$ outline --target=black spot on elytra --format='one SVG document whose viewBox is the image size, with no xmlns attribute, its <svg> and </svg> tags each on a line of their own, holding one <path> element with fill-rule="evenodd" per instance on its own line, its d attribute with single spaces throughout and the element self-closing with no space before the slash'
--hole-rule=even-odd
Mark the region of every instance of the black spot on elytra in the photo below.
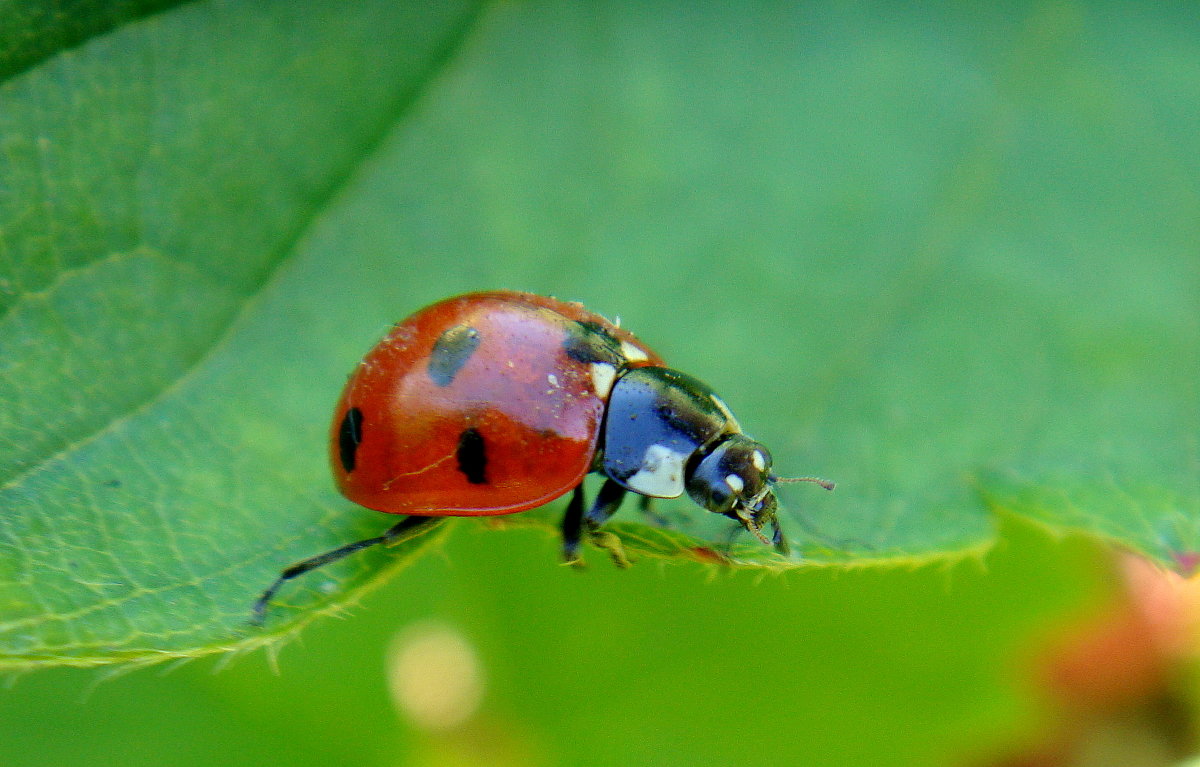
<svg viewBox="0 0 1200 767">
<path fill-rule="evenodd" d="M 472 427 L 464 430 L 460 435 L 456 455 L 458 463 L 458 468 L 466 477 L 468 482 L 472 484 L 487 484 L 486 469 L 487 462 L 486 447 L 482 434 L 476 429 Z"/>
<path fill-rule="evenodd" d="M 456 325 L 443 332 L 434 344 L 428 364 L 428 373 L 436 385 L 444 387 L 449 385 L 480 344 L 481 338 L 478 330 L 467 325 Z"/>
<path fill-rule="evenodd" d="M 587 321 L 577 321 L 569 324 L 564 349 L 572 359 L 586 364 L 602 362 L 619 366 L 624 360 L 619 340 L 609 333 L 608 329 L 599 323 Z"/>
<path fill-rule="evenodd" d="M 356 465 L 356 452 L 362 440 L 362 428 L 363 420 L 362 411 L 356 407 L 352 407 L 346 413 L 339 428 L 339 455 L 341 464 L 347 473 L 352 472 Z"/>
</svg>

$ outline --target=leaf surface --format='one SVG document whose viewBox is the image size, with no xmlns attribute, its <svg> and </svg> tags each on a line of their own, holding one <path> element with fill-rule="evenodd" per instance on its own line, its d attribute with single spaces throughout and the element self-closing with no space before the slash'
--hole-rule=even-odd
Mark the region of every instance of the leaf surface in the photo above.
<svg viewBox="0 0 1200 767">
<path fill-rule="evenodd" d="M 417 11 L 387 3 L 197 3 L 95 27 L 78 45 L 12 64 L 0 94 L 0 652 L 10 665 L 147 659 L 252 645 L 339 604 L 438 535 L 331 567 L 282 592 L 265 636 L 246 627 L 248 605 L 284 564 L 381 530 L 390 520 L 347 504 L 331 489 L 325 466 L 325 424 L 345 373 L 389 324 L 441 296 L 489 287 L 519 288 L 585 301 L 721 392 L 748 431 L 770 446 L 781 474 L 824 474 L 840 484 L 835 494 L 793 485 L 783 490 L 796 557 L 785 561 L 684 502 L 660 505 L 668 530 L 626 511 L 613 526 L 631 555 L 711 559 L 725 551 L 744 565 L 883 564 L 961 556 L 990 542 L 994 508 L 1101 535 L 1163 562 L 1187 566 L 1200 548 L 1200 268 L 1196 240 L 1199 79 L 1177 67 L 1199 55 L 1185 10 L 1031 3 L 1010 14 L 949 6 L 879 15 L 845 6 L 446 5 Z M 554 525 L 558 506 L 500 523 Z"/>
</svg>

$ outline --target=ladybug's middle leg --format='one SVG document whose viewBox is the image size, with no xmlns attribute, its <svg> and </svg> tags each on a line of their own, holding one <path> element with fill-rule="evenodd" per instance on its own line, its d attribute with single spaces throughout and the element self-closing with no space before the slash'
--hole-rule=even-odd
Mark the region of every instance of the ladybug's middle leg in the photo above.
<svg viewBox="0 0 1200 767">
<path fill-rule="evenodd" d="M 617 567 L 629 567 L 629 562 L 625 555 L 623 544 L 616 534 L 600 529 L 618 510 L 626 494 L 627 490 L 612 479 L 606 479 L 589 510 L 584 516 L 584 523 L 594 544 L 608 551 Z"/>
<path fill-rule="evenodd" d="M 585 527 L 594 544 L 608 551 L 618 566 L 625 567 L 629 565 L 620 539 L 614 534 L 599 529 L 618 509 L 627 491 L 609 478 L 601 487 L 590 509 L 584 514 L 582 484 L 575 489 L 564 516 L 562 528 L 564 560 L 569 564 L 582 565 L 583 561 L 579 555 L 579 551 Z"/>
</svg>

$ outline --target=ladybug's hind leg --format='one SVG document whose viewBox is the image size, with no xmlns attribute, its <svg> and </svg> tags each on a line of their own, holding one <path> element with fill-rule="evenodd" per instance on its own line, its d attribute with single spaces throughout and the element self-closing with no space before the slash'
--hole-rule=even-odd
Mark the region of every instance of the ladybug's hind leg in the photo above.
<svg viewBox="0 0 1200 767">
<path fill-rule="evenodd" d="M 284 569 L 278 578 L 261 595 L 253 604 L 251 622 L 255 625 L 262 625 L 270 601 L 283 585 L 290 580 L 325 565 L 342 559 L 360 550 L 379 544 L 390 544 L 396 541 L 409 538 L 413 532 L 441 519 L 441 517 L 407 516 L 391 527 L 381 535 L 350 543 L 296 563 Z"/>
</svg>

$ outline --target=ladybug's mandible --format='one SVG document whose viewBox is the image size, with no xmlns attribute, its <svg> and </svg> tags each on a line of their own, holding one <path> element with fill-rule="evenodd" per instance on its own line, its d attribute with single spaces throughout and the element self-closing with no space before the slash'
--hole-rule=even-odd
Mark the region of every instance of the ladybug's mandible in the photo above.
<svg viewBox="0 0 1200 767">
<path fill-rule="evenodd" d="M 576 562 L 584 529 L 594 535 L 617 510 L 628 490 L 648 498 L 675 498 L 685 493 L 706 509 L 736 520 L 757 537 L 784 553 L 788 547 L 779 526 L 774 485 L 778 481 L 812 481 L 831 490 L 833 484 L 811 477 L 783 480 L 772 473 L 770 451 L 744 434 L 728 407 L 706 384 L 665 366 L 661 358 L 627 331 L 576 304 L 522 292 L 496 291 L 462 295 L 433 304 L 400 323 L 364 357 L 348 381 L 336 409 L 330 435 L 332 471 L 340 491 L 351 501 L 378 511 L 407 515 L 382 535 L 343 546 L 288 567 L 255 604 L 255 619 L 261 621 L 270 600 L 285 581 L 371 545 L 392 542 L 439 517 L 503 515 L 528 510 L 572 492 L 562 526 L 565 559 Z M 589 471 L 604 474 L 605 481 L 586 513 L 582 485 Z"/>
</svg>

